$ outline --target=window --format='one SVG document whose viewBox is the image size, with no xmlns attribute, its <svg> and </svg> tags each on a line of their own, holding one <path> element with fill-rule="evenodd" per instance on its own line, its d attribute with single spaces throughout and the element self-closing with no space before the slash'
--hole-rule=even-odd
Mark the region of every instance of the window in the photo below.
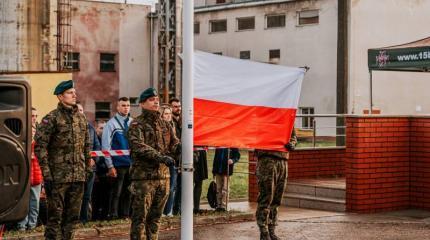
<svg viewBox="0 0 430 240">
<path fill-rule="evenodd" d="M 64 65 L 66 66 L 63 68 L 71 70 L 77 70 L 77 72 L 80 68 L 80 53 L 78 52 L 68 52 L 66 56 L 66 59 Z"/>
<path fill-rule="evenodd" d="M 240 51 L 240 59 L 245 59 L 249 60 L 251 55 L 251 52 L 249 51 Z"/>
<path fill-rule="evenodd" d="M 199 34 L 200 32 L 200 23 L 199 22 L 195 22 L 194 25 L 194 34 Z"/>
<path fill-rule="evenodd" d="M 226 0 L 216 0 L 216 4 L 219 4 L 226 3 Z"/>
<path fill-rule="evenodd" d="M 273 50 L 269 50 L 269 62 L 271 63 L 275 63 L 275 62 L 280 60 L 280 49 L 271 49 Z"/>
<path fill-rule="evenodd" d="M 319 11 L 317 10 L 306 10 L 308 11 L 304 11 L 298 12 L 298 25 L 302 25 L 317 24 L 319 23 Z"/>
<path fill-rule="evenodd" d="M 255 29 L 255 17 L 248 17 L 244 18 L 237 18 L 237 29 L 238 31 L 247 30 L 251 30 Z"/>
<path fill-rule="evenodd" d="M 211 33 L 222 32 L 226 32 L 227 30 L 227 20 L 211 20 L 210 23 L 210 31 Z"/>
<path fill-rule="evenodd" d="M 280 15 L 270 15 L 266 16 L 266 28 L 274 28 L 285 27 L 286 19 L 286 15 L 284 14 Z"/>
<path fill-rule="evenodd" d="M 134 106 L 139 105 L 138 98 L 136 97 L 129 97 L 130 105 Z"/>
<path fill-rule="evenodd" d="M 111 108 L 111 103 L 109 102 L 95 102 L 95 116 L 96 120 L 106 120 L 110 118 Z"/>
<path fill-rule="evenodd" d="M 115 72 L 115 54 L 109 53 L 101 53 L 100 56 L 100 72 Z"/>
<path fill-rule="evenodd" d="M 213 52 L 213 54 L 219 55 L 223 55 L 222 52 Z"/>
<path fill-rule="evenodd" d="M 302 117 L 302 128 L 305 129 L 312 129 L 314 126 L 314 117 Z M 307 115 L 313 115 L 314 113 L 314 108 L 312 107 L 300 107 L 299 110 L 300 110 L 300 114 Z"/>
</svg>

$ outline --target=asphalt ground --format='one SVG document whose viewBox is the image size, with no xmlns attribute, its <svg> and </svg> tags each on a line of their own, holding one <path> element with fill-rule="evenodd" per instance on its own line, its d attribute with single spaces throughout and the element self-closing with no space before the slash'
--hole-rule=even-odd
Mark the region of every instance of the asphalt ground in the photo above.
<svg viewBox="0 0 430 240">
<path fill-rule="evenodd" d="M 421 210 L 407 210 L 387 213 L 367 214 L 357 214 L 317 211 L 304 209 L 284 208 L 281 215 L 277 232 L 281 239 L 294 240 L 331 240 L 335 239 L 354 240 L 423 240 L 430 239 L 430 212 Z M 248 221 L 244 222 L 237 222 L 226 224 L 217 224 L 194 227 L 194 240 L 225 240 L 230 239 L 239 240 L 258 239 L 259 235 L 258 229 L 254 221 Z M 180 227 L 174 229 L 160 231 L 159 240 L 165 240 L 180 239 Z M 129 239 L 128 232 L 118 232 L 114 234 L 104 235 L 95 238 L 93 237 L 89 238 L 81 237 L 77 239 Z"/>
</svg>

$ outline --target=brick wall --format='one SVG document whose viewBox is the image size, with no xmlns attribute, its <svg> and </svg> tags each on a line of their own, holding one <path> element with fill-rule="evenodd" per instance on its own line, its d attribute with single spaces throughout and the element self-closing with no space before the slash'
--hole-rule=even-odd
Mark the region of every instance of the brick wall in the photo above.
<svg viewBox="0 0 430 240">
<path fill-rule="evenodd" d="M 430 210 L 430 117 L 390 117 L 374 116 L 347 117 L 347 144 L 346 149 L 325 149 L 297 151 L 291 154 L 289 162 L 289 178 L 316 177 L 345 174 L 346 180 L 346 210 L 352 212 L 364 213 L 396 210 L 412 207 Z M 258 193 L 255 175 L 251 175 L 249 179 L 249 201 L 256 201 Z M 250 172 L 255 172 L 255 164 L 250 164 Z M 255 161 L 254 155 L 250 152 L 250 159 Z"/>
<path fill-rule="evenodd" d="M 409 119 L 404 117 L 351 117 L 347 119 L 347 143 L 345 168 L 347 189 L 346 200 L 346 207 L 347 211 L 356 212 L 374 212 L 401 209 L 409 207 L 409 179 L 410 165 L 409 158 L 410 138 Z"/>
<path fill-rule="evenodd" d="M 411 134 L 410 141 L 410 163 L 411 161 L 410 170 L 410 203 L 411 207 L 422 208 L 430 210 L 430 118 L 415 118 L 410 120 L 410 130 Z"/>
<path fill-rule="evenodd" d="M 291 153 L 288 162 L 288 179 L 317 177 L 336 176 L 344 176 L 345 159 L 344 161 L 345 153 L 345 148 L 340 148 L 338 149 L 328 149 L 306 150 L 297 150 Z M 250 175 L 249 180 L 249 197 L 250 201 L 256 201 L 258 193 L 257 181 L 255 175 Z M 250 163 L 249 170 L 253 174 L 257 168 L 255 164 Z M 256 161 L 256 159 L 253 152 L 249 152 L 249 156 L 250 162 Z"/>
<path fill-rule="evenodd" d="M 305 150 L 298 150 L 291 153 L 288 162 L 288 179 L 300 178 L 321 177 L 344 176 L 345 160 L 345 148 L 340 148 L 338 149 L 327 149 Z"/>
</svg>

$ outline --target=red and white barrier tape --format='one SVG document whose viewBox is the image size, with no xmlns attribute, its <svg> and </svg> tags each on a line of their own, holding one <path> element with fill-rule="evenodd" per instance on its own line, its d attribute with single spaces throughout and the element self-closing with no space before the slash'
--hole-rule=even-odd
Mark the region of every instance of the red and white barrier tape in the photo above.
<svg viewBox="0 0 430 240">
<path fill-rule="evenodd" d="M 130 151 L 128 150 L 104 150 L 100 151 L 91 151 L 90 153 L 92 157 L 103 157 L 120 156 L 126 156 L 130 155 Z M 203 150 L 216 149 L 216 147 L 197 147 L 193 148 L 194 151 Z"/>
<path fill-rule="evenodd" d="M 92 157 L 104 157 L 119 156 L 123 156 L 130 155 L 130 151 L 128 150 L 114 150 L 106 151 L 108 150 L 103 150 L 101 151 L 91 151 L 90 153 Z"/>
</svg>

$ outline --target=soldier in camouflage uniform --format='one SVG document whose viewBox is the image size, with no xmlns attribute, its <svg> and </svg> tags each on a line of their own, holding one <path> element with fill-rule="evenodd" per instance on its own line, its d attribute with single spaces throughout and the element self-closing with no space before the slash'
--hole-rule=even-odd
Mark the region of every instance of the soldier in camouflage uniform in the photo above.
<svg viewBox="0 0 430 240">
<path fill-rule="evenodd" d="M 280 206 L 286 183 L 286 179 L 288 171 L 287 164 L 287 160 L 289 156 L 289 152 L 283 152 L 263 150 L 256 151 L 258 158 L 256 176 L 257 174 L 259 192 L 258 199 L 258 204 L 256 212 L 256 216 L 257 224 L 260 230 L 260 239 L 263 240 L 281 240 L 275 233 L 275 227 L 277 226 L 278 208 Z M 293 129 L 289 143 L 284 146 L 289 151 L 294 150 L 297 140 L 295 129 Z"/>
<path fill-rule="evenodd" d="M 149 88 L 142 93 L 139 99 L 142 110 L 142 114 L 132 121 L 129 128 L 128 137 L 132 157 L 133 161 L 130 172 L 132 182 L 130 187 L 130 191 L 134 196 L 134 200 L 132 204 L 132 220 L 130 236 L 132 240 L 139 239 L 149 239 L 154 240 L 158 239 L 158 232 L 160 223 L 160 219 L 169 194 L 169 166 L 173 166 L 175 162 L 173 158 L 178 152 L 180 148 L 179 141 L 175 135 L 172 125 L 161 119 L 159 111 L 159 101 L 157 93 L 154 88 Z"/>
<path fill-rule="evenodd" d="M 73 239 L 73 234 L 75 226 L 79 221 L 79 217 L 84 188 L 84 184 L 86 177 L 86 171 L 90 170 L 90 144 L 86 118 L 83 114 L 79 113 L 76 104 L 76 93 L 73 84 L 73 80 L 60 82 L 53 93 L 58 96 L 59 102 L 57 108 L 45 116 L 39 125 L 37 131 L 35 138 L 35 153 L 39 160 L 43 175 L 48 204 L 48 219 L 45 231 L 45 239 Z"/>
</svg>

